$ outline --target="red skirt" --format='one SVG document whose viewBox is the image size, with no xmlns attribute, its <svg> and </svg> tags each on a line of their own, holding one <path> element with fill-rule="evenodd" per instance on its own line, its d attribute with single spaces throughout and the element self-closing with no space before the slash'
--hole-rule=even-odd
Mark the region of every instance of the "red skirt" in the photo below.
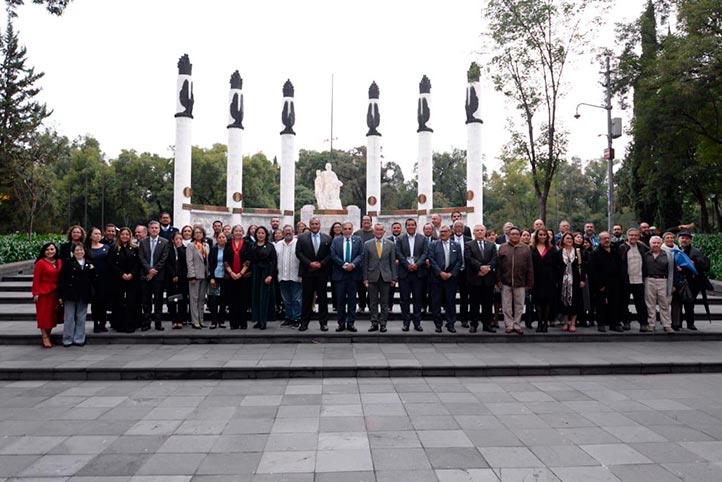
<svg viewBox="0 0 722 482">
<path fill-rule="evenodd" d="M 36 309 L 37 325 L 40 330 L 50 330 L 58 324 L 59 318 L 62 314 L 57 295 L 57 291 L 52 293 L 43 295 L 39 295 L 38 300 L 36 303 Z"/>
</svg>

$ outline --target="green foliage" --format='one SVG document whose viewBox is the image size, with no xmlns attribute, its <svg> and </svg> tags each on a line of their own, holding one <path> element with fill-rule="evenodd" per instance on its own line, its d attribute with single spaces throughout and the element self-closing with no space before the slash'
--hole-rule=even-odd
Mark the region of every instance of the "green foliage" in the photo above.
<svg viewBox="0 0 722 482">
<path fill-rule="evenodd" d="M 243 206 L 251 208 L 275 208 L 279 205 L 280 199 L 280 188 L 279 184 L 280 172 L 278 166 L 273 164 L 263 153 L 257 153 L 252 156 L 243 158 L 243 189 L 244 199 Z M 225 197 L 225 184 L 224 183 L 223 192 Z M 225 198 L 221 204 L 225 206 Z"/>
<path fill-rule="evenodd" d="M 701 234 L 695 234 L 693 244 L 702 251 L 705 255 L 709 257 L 711 262 L 710 278 L 722 280 L 722 234 L 707 235 Z"/>
<path fill-rule="evenodd" d="M 454 149 L 450 152 L 434 153 L 432 157 L 433 161 L 432 176 L 434 183 L 434 208 L 466 206 L 466 151 L 459 149 Z"/>
<path fill-rule="evenodd" d="M 72 0 L 32 0 L 32 3 L 45 6 L 46 10 L 53 15 L 61 15 Z M 16 8 L 25 4 L 25 0 L 6 0 L 8 14 L 13 17 L 17 16 Z"/>
<path fill-rule="evenodd" d="M 21 234 L 6 235 L 0 236 L 0 264 L 2 264 L 35 259 L 38 255 L 40 249 L 46 242 L 54 242 L 58 245 L 66 240 L 65 236 L 58 234 L 48 234 L 44 235 L 34 234 L 30 237 L 26 234 Z"/>
</svg>

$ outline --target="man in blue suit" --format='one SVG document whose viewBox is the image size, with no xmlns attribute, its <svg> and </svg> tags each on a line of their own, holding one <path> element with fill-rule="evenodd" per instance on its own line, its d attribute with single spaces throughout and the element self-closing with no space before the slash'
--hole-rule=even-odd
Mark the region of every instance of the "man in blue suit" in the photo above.
<svg viewBox="0 0 722 482">
<path fill-rule="evenodd" d="M 351 222 L 345 222 L 342 226 L 342 236 L 334 238 L 331 245 L 332 277 L 336 290 L 337 318 L 338 323 L 337 332 L 347 331 L 354 332 L 358 331 L 354 325 L 356 313 L 356 284 L 363 279 L 361 266 L 364 256 L 363 242 L 361 238 L 353 234 L 353 226 Z"/>
<path fill-rule="evenodd" d="M 401 235 L 396 242 L 396 255 L 398 263 L 398 276 L 403 324 L 402 331 L 408 332 L 412 319 L 410 308 L 410 300 L 413 299 L 413 322 L 415 331 L 423 331 L 421 324 L 421 318 L 422 298 L 427 286 L 427 271 L 426 262 L 428 254 L 428 249 L 426 238 L 421 234 L 416 235 L 417 223 L 412 217 L 405 221 L 406 229 L 406 234 Z"/>
<path fill-rule="evenodd" d="M 444 306 L 447 332 L 455 333 L 457 281 L 462 263 L 462 256 L 460 247 L 451 239 L 451 229 L 447 226 L 442 226 L 439 231 L 440 239 L 432 242 L 429 251 L 429 257 L 431 268 L 432 312 L 437 334 L 442 332 L 442 322 L 441 309 Z"/>
</svg>

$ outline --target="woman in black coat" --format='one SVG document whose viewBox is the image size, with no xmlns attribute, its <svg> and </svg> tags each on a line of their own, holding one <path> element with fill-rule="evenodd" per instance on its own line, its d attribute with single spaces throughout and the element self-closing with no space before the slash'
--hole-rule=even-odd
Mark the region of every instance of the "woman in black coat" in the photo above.
<svg viewBox="0 0 722 482">
<path fill-rule="evenodd" d="M 188 289 L 186 255 L 186 248 L 184 244 L 184 239 L 182 233 L 175 233 L 171 239 L 171 247 L 166 266 L 167 272 L 166 276 L 167 286 L 167 303 L 173 329 L 182 329 L 183 325 L 188 322 Z"/>
<path fill-rule="evenodd" d="M 576 316 L 584 310 L 583 289 L 586 283 L 586 256 L 583 250 L 574 246 L 574 234 L 566 233 L 560 238 L 560 255 L 557 263 L 559 271 L 559 284 L 561 291 L 561 308 L 564 318 L 563 331 L 576 332 Z"/>
<path fill-rule="evenodd" d="M 113 320 L 111 325 L 116 331 L 128 333 L 134 332 L 141 315 L 139 291 L 140 285 L 140 266 L 139 249 L 132 241 L 132 233 L 129 227 L 125 227 L 120 230 L 116 243 L 109 255 L 109 263 L 112 274 L 114 295 L 113 308 Z"/>
<path fill-rule="evenodd" d="M 68 347 L 74 345 L 81 346 L 85 345 L 85 327 L 88 305 L 91 301 L 92 287 L 95 277 L 95 271 L 92 262 L 87 259 L 84 244 L 73 244 L 71 251 L 71 256 L 62 266 L 58 281 L 58 294 L 60 304 L 64 306 L 63 346 Z"/>
<path fill-rule="evenodd" d="M 550 322 L 556 314 L 552 312 L 560 293 L 558 283 L 559 276 L 558 272 L 559 266 L 559 252 L 553 244 L 545 227 L 536 230 L 532 237 L 532 259 L 534 271 L 534 287 L 531 292 L 532 298 L 538 318 L 537 332 L 546 333 Z"/>
<path fill-rule="evenodd" d="M 208 295 L 208 305 L 211 317 L 211 322 L 210 329 L 221 328 L 225 328 L 224 322 L 226 317 L 227 307 L 228 288 L 226 285 L 224 263 L 225 249 L 227 242 L 227 236 L 223 233 L 219 233 L 216 238 L 216 242 L 210 250 L 208 261 L 210 281 L 210 285 Z"/>
</svg>

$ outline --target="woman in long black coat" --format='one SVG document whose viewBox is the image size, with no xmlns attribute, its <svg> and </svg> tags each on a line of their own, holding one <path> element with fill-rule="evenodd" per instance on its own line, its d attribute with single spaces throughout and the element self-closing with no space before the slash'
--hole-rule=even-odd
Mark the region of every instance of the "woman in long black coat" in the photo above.
<svg viewBox="0 0 722 482">
<path fill-rule="evenodd" d="M 120 230 L 116 243 L 109 255 L 109 263 L 113 277 L 113 288 L 114 292 L 113 303 L 113 317 L 111 325 L 116 331 L 128 333 L 134 332 L 141 315 L 139 290 L 140 286 L 140 266 L 139 249 L 132 241 L 132 233 L 129 227 L 125 227 Z"/>
<path fill-rule="evenodd" d="M 553 244 L 545 227 L 536 230 L 532 237 L 532 259 L 534 271 L 534 287 L 531 292 L 538 320 L 537 332 L 547 333 L 550 322 L 555 315 L 553 309 L 560 294 L 558 283 L 559 276 L 558 272 L 559 266 L 559 252 Z"/>
<path fill-rule="evenodd" d="M 563 331 L 576 332 L 576 316 L 584 310 L 583 289 L 586 283 L 586 256 L 583 250 L 574 246 L 574 234 L 566 233 L 560 238 L 560 255 L 557 263 L 559 271 L 559 284 L 561 291 L 561 308 L 564 318 Z"/>
<path fill-rule="evenodd" d="M 173 329 L 181 329 L 184 324 L 188 322 L 188 289 L 186 255 L 186 248 L 184 244 L 184 239 L 182 233 L 175 233 L 171 239 L 171 247 L 167 261 L 166 267 L 167 271 L 166 277 L 167 285 L 167 303 Z"/>
</svg>

